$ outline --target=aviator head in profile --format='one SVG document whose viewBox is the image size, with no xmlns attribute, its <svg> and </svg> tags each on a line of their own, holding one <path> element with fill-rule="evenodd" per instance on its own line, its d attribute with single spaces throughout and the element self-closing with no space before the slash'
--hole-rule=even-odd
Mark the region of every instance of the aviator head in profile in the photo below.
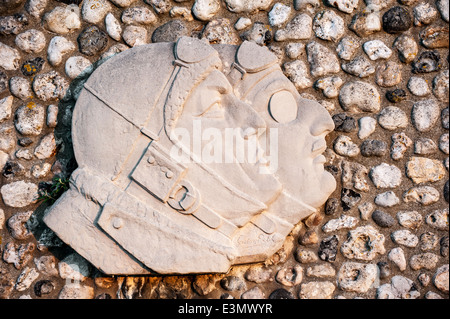
<svg viewBox="0 0 450 319">
<path fill-rule="evenodd" d="M 71 175 L 71 188 L 45 213 L 44 221 L 61 239 L 104 273 L 117 275 L 210 273 L 227 272 L 232 265 L 264 261 L 279 249 L 294 226 L 321 206 L 336 187 L 335 180 L 324 168 L 325 136 L 335 127 L 331 118 L 319 103 L 301 98 L 294 86 L 283 74 L 275 56 L 266 49 L 248 41 L 239 46 L 210 44 L 194 38 L 182 37 L 175 43 L 158 43 L 135 47 L 113 57 L 101 65 L 86 82 L 74 108 L 72 134 L 75 156 L 79 166 Z"/>
</svg>

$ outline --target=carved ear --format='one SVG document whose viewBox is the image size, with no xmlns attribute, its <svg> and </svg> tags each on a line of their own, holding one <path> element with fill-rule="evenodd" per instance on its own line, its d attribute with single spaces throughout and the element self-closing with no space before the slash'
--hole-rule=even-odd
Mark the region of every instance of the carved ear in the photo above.
<svg viewBox="0 0 450 319">
<path fill-rule="evenodd" d="M 187 63 L 196 63 L 201 61 L 209 57 L 214 54 L 217 54 L 217 51 L 208 43 L 199 39 L 183 36 L 176 42 L 174 50 L 175 50 L 174 54 L 177 59 Z"/>
<path fill-rule="evenodd" d="M 253 42 L 244 41 L 238 49 L 236 55 L 236 60 L 240 66 L 244 68 L 246 72 L 253 73 L 258 72 L 263 70 L 277 63 L 277 57 L 265 47 L 262 47 Z"/>
</svg>

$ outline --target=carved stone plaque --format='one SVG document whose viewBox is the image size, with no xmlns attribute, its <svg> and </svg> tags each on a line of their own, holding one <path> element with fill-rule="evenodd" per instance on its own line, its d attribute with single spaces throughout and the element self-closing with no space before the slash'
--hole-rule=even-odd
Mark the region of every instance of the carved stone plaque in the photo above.
<svg viewBox="0 0 450 319">
<path fill-rule="evenodd" d="M 70 188 L 46 213 L 44 221 L 65 242 L 104 273 L 118 275 L 212 273 L 227 272 L 232 265 L 261 262 L 279 250 L 294 226 L 321 206 L 336 187 L 334 177 L 324 170 L 325 136 L 334 129 L 334 123 L 326 110 L 316 102 L 301 98 L 295 87 L 284 75 L 275 56 L 268 49 L 249 42 L 239 45 L 211 45 L 201 40 L 183 37 L 175 43 L 160 43 L 138 46 L 118 54 L 101 65 L 86 82 L 74 108 L 72 133 L 75 156 L 79 166 L 72 174 Z"/>
</svg>

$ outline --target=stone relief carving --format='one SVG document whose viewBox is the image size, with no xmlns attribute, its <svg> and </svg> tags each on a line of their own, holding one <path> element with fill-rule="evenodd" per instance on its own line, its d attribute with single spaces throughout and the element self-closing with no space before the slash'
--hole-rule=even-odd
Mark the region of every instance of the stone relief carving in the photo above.
<svg viewBox="0 0 450 319">
<path fill-rule="evenodd" d="M 175 43 L 161 43 L 138 46 L 117 55 L 101 65 L 85 83 L 74 110 L 72 133 L 75 156 L 79 166 L 72 174 L 70 188 L 46 213 L 44 221 L 59 237 L 100 270 L 108 274 L 134 275 L 155 273 L 174 274 L 227 272 L 232 265 L 264 261 L 279 249 L 294 226 L 321 206 L 336 187 L 334 177 L 324 170 L 325 136 L 334 129 L 334 123 L 326 110 L 316 102 L 301 98 L 293 84 L 284 76 L 275 56 L 268 49 L 249 42 L 239 45 L 211 45 L 201 40 L 183 37 Z"/>
</svg>

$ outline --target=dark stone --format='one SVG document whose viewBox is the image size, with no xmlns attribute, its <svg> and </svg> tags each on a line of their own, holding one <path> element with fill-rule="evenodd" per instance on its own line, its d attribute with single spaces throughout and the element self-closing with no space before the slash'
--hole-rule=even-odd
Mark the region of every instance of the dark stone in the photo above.
<svg viewBox="0 0 450 319">
<path fill-rule="evenodd" d="M 357 204 L 361 199 L 361 195 L 351 189 L 343 188 L 341 194 L 341 201 L 344 212 L 349 210 Z"/>
<path fill-rule="evenodd" d="M 166 23 L 156 28 L 152 35 L 152 42 L 156 43 L 159 42 L 175 42 L 179 38 L 183 36 L 188 36 L 188 30 L 183 21 L 179 20 L 173 20 Z"/>
<path fill-rule="evenodd" d="M 27 137 L 23 137 L 18 140 L 19 145 L 25 147 L 26 147 L 32 144 L 33 142 L 33 140 L 31 138 Z"/>
<path fill-rule="evenodd" d="M 103 293 L 101 294 L 94 298 L 97 299 L 112 299 L 111 295 L 107 293 Z"/>
<path fill-rule="evenodd" d="M 427 73 L 437 71 L 441 68 L 440 59 L 440 54 L 436 51 L 423 51 L 425 52 L 421 53 L 417 60 L 413 62 L 412 67 L 413 65 L 413 70 L 411 70 L 415 73 Z"/>
<path fill-rule="evenodd" d="M 6 16 L 0 17 L 0 34 L 3 35 L 9 35 L 13 34 L 15 35 L 19 33 L 24 27 L 28 25 L 28 19 L 25 14 L 20 13 L 16 13 L 16 14 L 10 16 Z"/>
<path fill-rule="evenodd" d="M 329 198 L 326 203 L 325 206 L 325 214 L 328 215 L 335 215 L 339 207 L 339 200 L 335 198 Z"/>
<path fill-rule="evenodd" d="M 108 37 L 106 33 L 101 30 L 96 26 L 90 26 L 83 30 L 79 36 L 78 41 L 80 52 L 86 55 L 91 56 L 95 55 L 99 53 L 106 48 L 108 41 Z"/>
<path fill-rule="evenodd" d="M 449 202 L 449 180 L 447 180 L 444 186 L 444 190 L 443 191 L 445 200 L 448 202 Z"/>
<path fill-rule="evenodd" d="M 245 284 L 243 280 L 241 278 L 234 276 L 230 276 L 223 278 L 220 282 L 220 283 L 223 289 L 230 291 L 236 291 L 241 290 L 245 288 Z"/>
<path fill-rule="evenodd" d="M 0 276 L 0 300 L 3 299 L 8 299 L 14 286 L 14 282 L 11 280 L 7 279 L 2 276 Z"/>
<path fill-rule="evenodd" d="M 8 161 L 5 165 L 3 169 L 2 174 L 5 178 L 10 178 L 18 176 L 24 172 L 24 167 L 20 164 L 16 162 Z"/>
<path fill-rule="evenodd" d="M 354 118 L 346 115 L 345 113 L 340 113 L 339 114 L 335 114 L 332 118 L 334 122 L 335 126 L 335 131 L 344 132 L 348 133 L 356 130 L 356 122 Z"/>
<path fill-rule="evenodd" d="M 47 280 L 40 280 L 35 284 L 34 289 L 36 296 L 40 297 L 43 295 L 51 293 L 55 288 L 55 287 L 52 282 L 53 281 Z"/>
<path fill-rule="evenodd" d="M 392 227 L 395 223 L 396 222 L 394 218 L 390 215 L 382 211 L 377 210 L 373 212 L 372 217 L 372 218 L 377 225 L 381 227 L 386 228 Z"/>
<path fill-rule="evenodd" d="M 8 78 L 6 74 L 4 72 L 0 71 L 0 94 L 4 92 L 8 87 Z"/>
<path fill-rule="evenodd" d="M 448 107 L 444 109 L 443 109 L 441 113 L 441 119 L 442 127 L 446 129 L 449 129 L 449 109 Z"/>
<path fill-rule="evenodd" d="M 338 249 L 338 245 L 339 241 L 337 236 L 333 234 L 333 236 L 325 238 L 320 244 L 319 250 L 318 253 L 320 259 L 325 261 L 334 262 L 336 259 L 336 257 Z"/>
<path fill-rule="evenodd" d="M 390 276 L 391 270 L 390 265 L 386 262 L 378 262 L 377 265 L 379 269 L 380 272 L 379 273 L 380 279 L 388 278 Z"/>
<path fill-rule="evenodd" d="M 402 89 L 394 89 L 394 90 L 386 92 L 386 97 L 390 102 L 394 103 L 398 103 L 406 99 L 407 97 L 406 91 Z"/>
<path fill-rule="evenodd" d="M 16 10 L 20 7 L 25 3 L 25 0 L 0 0 L 0 14 L 3 14 L 12 12 Z"/>
<path fill-rule="evenodd" d="M 84 0 L 56 0 L 57 2 L 61 2 L 67 4 L 74 4 L 78 5 Z"/>
<path fill-rule="evenodd" d="M 325 170 L 331 174 L 336 177 L 337 176 L 339 172 L 339 168 L 337 166 L 333 165 L 327 165 L 323 168 L 325 168 Z"/>
<path fill-rule="evenodd" d="M 45 61 L 44 59 L 40 57 L 35 57 L 37 58 L 30 59 L 24 62 L 24 63 L 21 68 L 21 72 L 26 76 L 33 76 L 41 71 Z"/>
<path fill-rule="evenodd" d="M 268 299 L 295 299 L 294 295 L 290 292 L 282 288 L 278 288 L 280 289 L 277 289 L 271 293 Z"/>
<path fill-rule="evenodd" d="M 392 8 L 385 12 L 382 18 L 383 29 L 389 33 L 397 33 L 406 31 L 412 27 L 412 18 L 409 12 L 405 8 L 398 6 Z"/>
<path fill-rule="evenodd" d="M 370 157 L 374 156 L 377 157 L 381 157 L 386 155 L 388 150 L 388 146 L 386 142 L 378 140 L 366 140 L 362 143 L 361 148 L 361 154 L 366 157 Z"/>
<path fill-rule="evenodd" d="M 440 243 L 440 254 L 444 257 L 448 257 L 449 255 L 449 236 L 445 236 L 441 238 Z"/>
</svg>

